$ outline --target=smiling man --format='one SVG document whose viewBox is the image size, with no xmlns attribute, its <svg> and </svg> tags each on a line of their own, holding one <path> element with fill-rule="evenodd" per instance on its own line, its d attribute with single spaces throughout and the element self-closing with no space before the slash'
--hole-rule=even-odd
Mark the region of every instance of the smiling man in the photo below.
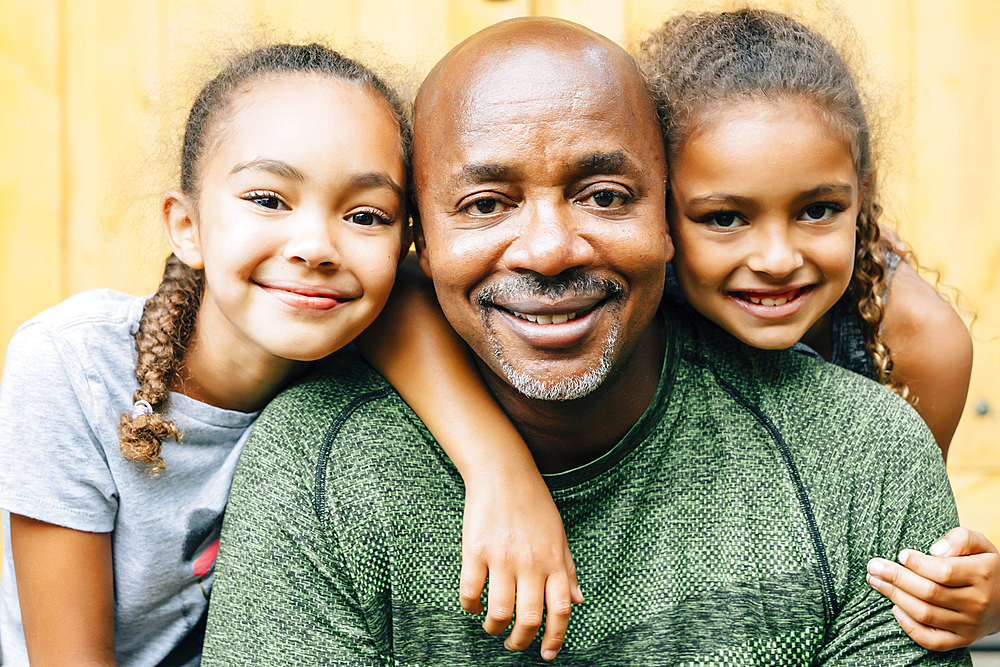
<svg viewBox="0 0 1000 667">
<path fill-rule="evenodd" d="M 891 558 L 903 547 L 924 549 L 958 521 L 941 458 L 928 431 L 905 403 L 871 382 L 799 354 L 752 349 L 686 311 L 659 308 L 666 264 L 673 254 L 665 223 L 665 162 L 655 111 L 633 61 L 613 43 L 578 26 L 551 19 L 522 19 L 495 25 L 456 47 L 428 76 L 416 101 L 414 179 L 420 218 L 416 236 L 420 259 L 449 322 L 471 347 L 491 392 L 526 440 L 561 513 L 587 598 L 573 613 L 560 665 L 693 664 L 844 665 L 967 664 L 968 653 L 930 654 L 906 637 L 892 616 L 892 604 L 864 583 L 865 564 L 874 556 Z M 328 368 L 276 399 L 260 418 L 234 483 L 212 604 L 205 664 L 481 665 L 542 663 L 537 646 L 514 655 L 460 609 L 455 592 L 461 565 L 462 480 L 446 456 L 392 388 L 357 356 L 343 355 Z"/>
</svg>

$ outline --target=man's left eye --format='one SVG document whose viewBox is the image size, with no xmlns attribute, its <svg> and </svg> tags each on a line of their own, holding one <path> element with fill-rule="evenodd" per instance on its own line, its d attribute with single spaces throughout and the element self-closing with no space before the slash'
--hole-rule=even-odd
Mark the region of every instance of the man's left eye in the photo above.
<svg viewBox="0 0 1000 667">
<path fill-rule="evenodd" d="M 615 190 L 601 190 L 590 195 L 587 199 L 593 202 L 596 207 L 608 209 L 621 207 L 631 199 L 625 194 Z"/>
</svg>

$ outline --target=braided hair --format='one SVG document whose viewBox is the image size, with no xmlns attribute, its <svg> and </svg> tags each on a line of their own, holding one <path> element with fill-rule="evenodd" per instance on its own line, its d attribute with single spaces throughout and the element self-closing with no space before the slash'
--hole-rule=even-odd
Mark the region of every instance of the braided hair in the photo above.
<svg viewBox="0 0 1000 667">
<path fill-rule="evenodd" d="M 866 183 L 856 222 L 855 263 L 847 294 L 856 307 L 862 326 L 866 349 L 874 360 L 874 377 L 906 398 L 906 387 L 891 380 L 892 356 L 879 331 L 885 314 L 887 244 L 880 238 L 878 193 L 871 134 L 864 102 L 852 71 L 843 57 L 827 39 L 787 15 L 767 10 L 743 9 L 729 12 L 689 12 L 669 20 L 642 41 L 638 58 L 654 95 L 669 162 L 675 159 L 684 143 L 707 117 L 737 100 L 803 99 L 814 105 L 826 123 L 844 136 L 850 147 L 859 183 Z"/>
<path fill-rule="evenodd" d="M 173 254 L 167 259 L 162 280 L 155 294 L 147 300 L 134 340 L 137 352 L 136 376 L 139 385 L 132 397 L 137 409 L 120 415 L 119 444 L 125 459 L 147 463 L 153 476 L 158 474 L 166 467 L 161 452 L 163 439 L 170 437 L 178 440 L 182 434 L 166 414 L 171 390 L 176 386 L 195 327 L 197 314 L 205 287 L 204 269 L 192 269 Z M 197 202 L 201 166 L 218 126 L 231 111 L 233 99 L 250 83 L 267 77 L 301 73 L 326 75 L 357 84 L 384 101 L 398 123 L 404 157 L 408 161 L 411 142 L 408 108 L 401 97 L 368 68 L 322 45 L 313 43 L 305 45 L 279 44 L 257 48 L 233 59 L 220 73 L 203 87 L 193 104 L 186 123 L 181 156 L 180 190 L 193 202 Z"/>
</svg>

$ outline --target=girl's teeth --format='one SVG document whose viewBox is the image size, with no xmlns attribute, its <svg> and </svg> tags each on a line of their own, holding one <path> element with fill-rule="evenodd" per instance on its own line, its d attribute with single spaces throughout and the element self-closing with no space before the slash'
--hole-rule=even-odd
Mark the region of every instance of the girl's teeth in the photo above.
<svg viewBox="0 0 1000 667">
<path fill-rule="evenodd" d="M 767 306 L 778 306 L 783 305 L 789 301 L 789 298 L 785 297 L 781 297 L 773 299 L 771 298 L 759 298 L 748 295 L 748 299 L 755 304 Z"/>
<path fill-rule="evenodd" d="M 516 317 L 535 323 L 542 324 L 561 324 L 576 318 L 577 313 L 573 313 L 554 315 L 534 315 L 511 311 Z"/>
</svg>

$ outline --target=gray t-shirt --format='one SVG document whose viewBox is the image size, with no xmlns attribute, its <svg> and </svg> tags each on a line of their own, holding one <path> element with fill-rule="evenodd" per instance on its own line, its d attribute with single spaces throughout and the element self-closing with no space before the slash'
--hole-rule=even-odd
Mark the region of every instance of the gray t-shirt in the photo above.
<svg viewBox="0 0 1000 667">
<path fill-rule="evenodd" d="M 121 412 L 131 411 L 136 382 L 134 336 L 146 299 L 108 290 L 95 290 L 79 294 L 27 321 L 17 330 L 7 350 L 0 391 L 0 506 L 4 511 L 5 552 L 0 585 L 0 646 L 4 665 L 28 665 L 9 541 L 9 512 L 81 531 L 112 533 L 115 598 L 116 650 L 119 667 L 199 664 L 209 592 L 212 586 L 218 535 L 235 465 L 256 414 L 224 410 L 172 393 L 168 411 L 184 434 L 181 442 L 167 441 L 162 448 L 167 467 L 159 477 L 151 477 L 146 465 L 125 460 L 118 447 L 117 430 Z"/>
</svg>

